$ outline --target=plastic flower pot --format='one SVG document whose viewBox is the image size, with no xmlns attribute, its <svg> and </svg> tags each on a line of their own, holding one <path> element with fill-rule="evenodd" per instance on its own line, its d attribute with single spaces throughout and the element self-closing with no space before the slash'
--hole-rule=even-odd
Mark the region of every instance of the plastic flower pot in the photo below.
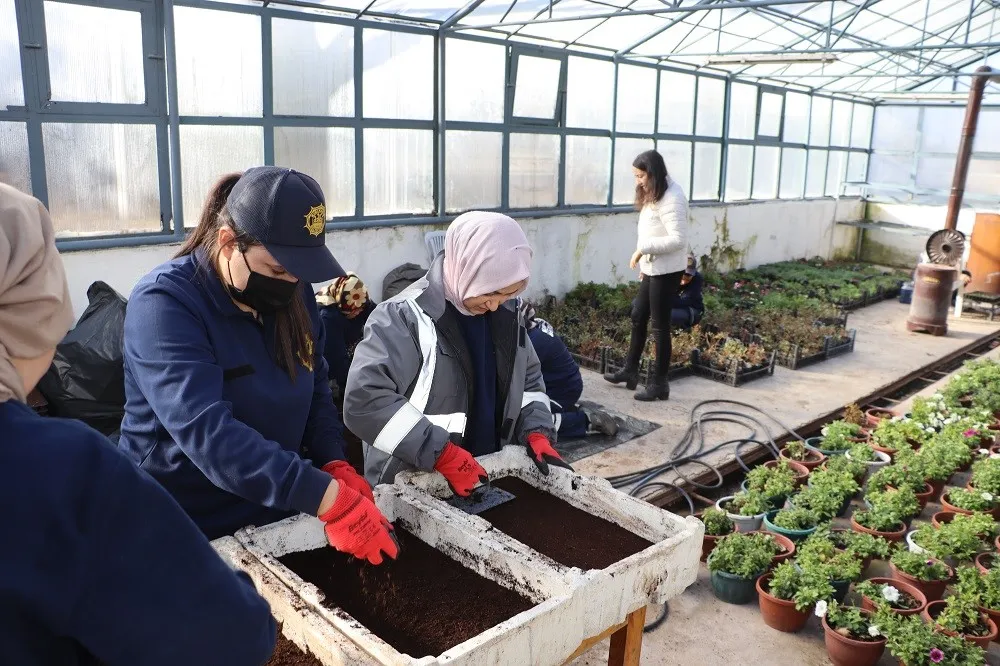
<svg viewBox="0 0 1000 666">
<path fill-rule="evenodd" d="M 777 495 L 766 498 L 771 506 L 783 506 L 787 499 L 787 495 Z M 748 493 L 748 488 L 746 479 L 741 484 L 741 490 Z"/>
<path fill-rule="evenodd" d="M 883 636 L 880 640 L 866 641 L 857 640 L 841 635 L 831 628 L 825 616 L 821 619 L 825 636 L 825 642 L 829 657 L 835 666 L 875 666 L 883 654 L 886 646 L 886 640 Z M 871 614 L 866 611 L 861 611 L 866 614 Z"/>
<path fill-rule="evenodd" d="M 712 571 L 710 579 L 715 596 L 722 602 L 739 605 L 746 604 L 753 600 L 756 595 L 755 581 L 760 574 L 749 579 L 740 577 L 721 571 Z"/>
<path fill-rule="evenodd" d="M 923 488 L 920 492 L 916 492 L 915 495 L 921 507 L 921 511 L 926 508 L 926 507 L 933 496 L 935 491 L 934 487 L 930 484 L 925 482 Z"/>
<path fill-rule="evenodd" d="M 953 511 L 940 511 L 933 514 L 931 518 L 931 523 L 935 528 L 939 528 L 943 525 L 951 522 L 957 514 Z"/>
<path fill-rule="evenodd" d="M 783 447 L 779 453 L 781 459 L 786 460 L 791 463 L 795 463 L 802 466 L 811 471 L 824 463 L 827 459 L 827 457 L 815 449 L 809 448 L 806 449 L 806 460 L 802 461 L 795 460 L 786 455 L 785 450 Z"/>
<path fill-rule="evenodd" d="M 893 613 L 904 616 L 918 614 L 922 612 L 928 603 L 927 599 L 923 592 L 914 586 L 902 581 L 890 578 L 876 578 L 867 579 L 876 584 L 886 584 L 891 585 L 900 591 L 905 593 L 913 597 L 918 602 L 918 606 L 912 609 L 901 609 L 891 608 Z M 866 610 L 874 612 L 876 608 L 875 602 L 867 597 L 862 595 L 862 608 Z"/>
<path fill-rule="evenodd" d="M 933 492 L 931 493 L 930 497 L 930 501 L 937 501 L 945 485 L 946 480 L 942 480 L 938 481 L 926 479 L 925 480 L 926 483 L 931 486 Z"/>
<path fill-rule="evenodd" d="M 983 623 L 988 626 L 989 630 L 986 635 L 980 636 L 969 634 L 960 634 L 946 630 L 936 625 L 936 617 L 944 610 L 946 602 L 938 600 L 929 602 L 921 614 L 924 620 L 929 624 L 933 626 L 935 630 L 945 634 L 954 636 L 959 635 L 965 640 L 970 642 L 988 651 L 990 642 L 997 638 L 998 634 L 998 629 L 996 623 L 985 613 L 981 613 L 981 619 Z"/>
<path fill-rule="evenodd" d="M 809 528 L 800 530 L 783 528 L 776 526 L 771 522 L 777 514 L 779 510 L 775 510 L 765 514 L 763 521 L 764 528 L 769 532 L 786 537 L 792 541 L 797 542 L 803 540 L 811 534 L 815 532 L 817 528 L 816 526 Z"/>
<path fill-rule="evenodd" d="M 736 531 L 743 532 L 749 532 L 759 530 L 763 521 L 764 513 L 753 516 L 745 516 L 731 513 L 722 507 L 727 504 L 732 500 L 734 496 L 726 496 L 717 501 L 716 506 L 719 510 L 724 511 L 727 515 L 734 523 L 736 527 Z"/>
<path fill-rule="evenodd" d="M 891 542 L 899 542 L 903 540 L 907 530 L 905 523 L 901 523 L 898 530 L 889 532 L 876 530 L 868 528 L 858 523 L 852 514 L 850 521 L 852 529 L 858 532 L 881 537 Z"/>
<path fill-rule="evenodd" d="M 782 550 L 773 557 L 769 569 L 772 569 L 782 562 L 790 560 L 794 556 L 796 549 L 795 543 L 786 536 L 776 533 L 758 530 L 753 533 L 764 534 L 773 539 Z"/>
<path fill-rule="evenodd" d="M 893 418 L 898 415 L 892 410 L 881 408 L 871 408 L 865 411 L 865 415 L 868 428 L 873 429 L 883 420 Z"/>
<path fill-rule="evenodd" d="M 948 500 L 949 492 L 942 492 L 940 499 L 943 511 L 958 514 L 972 515 L 972 511 L 960 508 L 952 504 Z"/>
<path fill-rule="evenodd" d="M 834 580 L 829 582 L 834 590 L 833 598 L 839 603 L 843 603 L 850 589 L 851 584 L 851 580 Z"/>
<path fill-rule="evenodd" d="M 767 574 L 757 579 L 756 586 L 761 614 L 762 618 L 766 625 L 774 629 L 784 632 L 792 633 L 800 631 L 806 624 L 812 611 L 808 609 L 804 611 L 797 611 L 794 602 L 777 598 L 769 593 L 769 584 L 772 574 Z"/>
<path fill-rule="evenodd" d="M 862 572 L 868 569 L 874 559 L 873 556 L 868 556 L 862 559 Z M 832 528 L 830 533 L 845 532 L 849 532 L 854 531 L 849 529 L 841 528 Z M 837 550 L 841 552 L 845 552 L 848 550 L 845 548 L 836 547 Z"/>
<path fill-rule="evenodd" d="M 728 534 L 716 536 L 705 533 L 703 536 L 702 553 L 700 560 L 702 562 L 706 562 L 708 557 L 716 546 L 719 540 L 728 535 Z M 696 517 L 700 518 L 702 513 L 697 513 Z M 734 525 L 734 529 L 729 534 L 736 530 Z"/>
<path fill-rule="evenodd" d="M 796 486 L 800 486 L 805 483 L 810 473 L 810 469 L 802 464 L 794 461 L 789 460 L 786 461 L 788 466 L 795 474 L 795 480 Z M 778 467 L 781 463 L 777 460 L 772 460 L 764 463 L 764 467 L 773 469 Z"/>
<path fill-rule="evenodd" d="M 999 536 L 995 539 L 994 543 L 994 547 L 996 551 L 1000 552 L 1000 536 Z"/>
<path fill-rule="evenodd" d="M 921 591 L 928 602 L 937 600 L 941 598 L 947 586 L 954 576 L 954 570 L 948 566 L 948 575 L 946 579 L 933 581 L 924 581 L 899 570 L 895 565 L 889 562 L 892 580 L 907 584 Z"/>
<path fill-rule="evenodd" d="M 807 447 L 818 452 L 827 457 L 831 457 L 837 455 L 841 455 L 845 454 L 847 450 L 830 450 L 821 448 L 822 437 L 813 437 L 805 440 L 805 443 Z"/>
<path fill-rule="evenodd" d="M 975 561 L 977 568 L 981 573 L 986 574 L 994 567 L 996 563 L 995 558 L 997 557 L 997 553 L 991 552 L 984 552 L 976 556 Z"/>
<path fill-rule="evenodd" d="M 886 453 L 876 450 L 874 450 L 876 461 L 865 462 L 865 473 L 862 484 L 875 472 L 879 469 L 887 466 L 891 461 L 890 456 Z M 850 460 L 852 459 L 849 452 L 846 452 L 845 457 Z"/>
</svg>

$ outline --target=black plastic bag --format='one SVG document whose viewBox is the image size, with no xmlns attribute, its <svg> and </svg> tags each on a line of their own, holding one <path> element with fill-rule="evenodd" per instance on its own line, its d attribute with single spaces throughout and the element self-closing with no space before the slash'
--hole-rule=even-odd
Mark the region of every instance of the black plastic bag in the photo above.
<svg viewBox="0 0 1000 666">
<path fill-rule="evenodd" d="M 58 345 L 52 365 L 39 383 L 38 388 L 49 403 L 51 416 L 79 419 L 107 436 L 120 429 L 125 404 L 123 354 L 124 321 L 127 301 L 105 282 L 97 281 L 90 286 L 87 293 L 89 305 L 76 325 Z"/>
</svg>

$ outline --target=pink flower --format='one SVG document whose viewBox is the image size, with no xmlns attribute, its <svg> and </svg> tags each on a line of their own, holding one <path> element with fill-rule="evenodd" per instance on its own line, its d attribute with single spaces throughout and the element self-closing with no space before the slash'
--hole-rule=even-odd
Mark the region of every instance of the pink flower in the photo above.
<svg viewBox="0 0 1000 666">
<path fill-rule="evenodd" d="M 964 437 L 969 438 L 978 436 L 980 434 L 978 430 L 970 428 L 963 432 Z"/>
<path fill-rule="evenodd" d="M 936 663 L 940 663 L 944 659 L 944 655 L 943 651 L 937 648 L 932 648 L 929 653 L 929 657 L 931 662 Z"/>
</svg>

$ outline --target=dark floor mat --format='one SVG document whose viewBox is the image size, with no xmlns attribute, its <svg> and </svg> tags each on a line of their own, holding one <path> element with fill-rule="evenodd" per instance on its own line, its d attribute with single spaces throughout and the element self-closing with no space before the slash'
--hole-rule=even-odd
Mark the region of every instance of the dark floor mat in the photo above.
<svg viewBox="0 0 1000 666">
<path fill-rule="evenodd" d="M 610 409 L 598 404 L 587 401 L 581 401 L 581 407 L 600 409 L 613 416 L 619 424 L 619 431 L 613 438 L 602 434 L 588 436 L 584 438 L 559 440 L 555 447 L 567 462 L 572 463 L 636 438 L 650 433 L 659 428 L 660 424 L 642 420 Z"/>
</svg>

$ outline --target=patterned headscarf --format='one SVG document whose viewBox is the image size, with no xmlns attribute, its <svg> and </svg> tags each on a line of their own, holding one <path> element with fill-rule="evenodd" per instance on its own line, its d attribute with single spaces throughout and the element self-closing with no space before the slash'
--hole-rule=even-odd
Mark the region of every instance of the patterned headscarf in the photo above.
<svg viewBox="0 0 1000 666">
<path fill-rule="evenodd" d="M 361 313 L 369 298 L 368 291 L 362 279 L 353 272 L 349 272 L 346 276 L 337 278 L 330 284 L 316 294 L 317 302 L 323 306 L 336 305 L 347 318 L 352 319 Z"/>
</svg>

